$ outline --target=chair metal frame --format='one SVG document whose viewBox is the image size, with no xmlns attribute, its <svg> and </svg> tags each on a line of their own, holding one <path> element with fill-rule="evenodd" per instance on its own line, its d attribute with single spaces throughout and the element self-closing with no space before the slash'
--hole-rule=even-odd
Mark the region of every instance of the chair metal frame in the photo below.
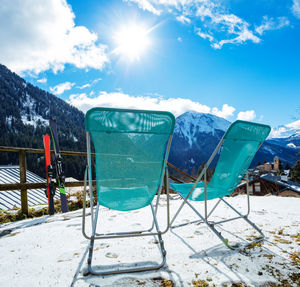
<svg viewBox="0 0 300 287">
<path fill-rule="evenodd" d="M 153 219 L 151 227 L 147 229 L 126 232 L 104 233 L 97 233 L 96 231 L 100 205 L 97 199 L 96 210 L 94 211 L 92 184 L 91 152 L 90 137 L 89 132 L 86 132 L 87 149 L 87 165 L 84 177 L 84 198 L 83 205 L 82 228 L 82 233 L 85 238 L 90 240 L 88 259 L 88 271 L 86 275 L 90 274 L 103 276 L 108 275 L 126 273 L 147 271 L 159 269 L 165 265 L 166 261 L 166 252 L 162 238 L 162 234 L 166 233 L 169 230 L 170 224 L 169 189 L 168 175 L 167 162 L 172 139 L 172 135 L 169 136 L 164 159 L 162 171 L 163 173 L 160 184 L 157 191 L 157 196 L 155 206 L 154 208 L 151 202 L 150 206 Z M 162 259 L 161 263 L 147 267 L 139 267 L 116 269 L 101 271 L 96 271 L 92 266 L 92 260 L 94 245 L 94 241 L 98 239 L 107 239 L 131 237 L 141 237 L 144 236 L 157 236 L 160 248 L 160 251 Z M 161 189 L 163 181 L 166 190 L 167 198 L 167 225 L 165 231 L 160 231 L 156 215 L 157 213 L 159 200 L 161 193 Z M 90 201 L 90 208 L 92 232 L 92 235 L 87 235 L 85 227 L 86 227 L 86 190 L 87 176 L 89 181 Z M 156 232 L 152 232 L 155 226 Z"/>
<path fill-rule="evenodd" d="M 224 135 L 217 146 L 207 162 L 199 175 L 196 179 L 194 184 L 186 197 L 183 197 L 179 192 L 178 195 L 184 200 L 170 222 L 170 228 L 172 229 L 197 222 L 201 222 L 205 223 L 214 234 L 229 248 L 233 250 L 239 248 L 239 245 L 230 245 L 227 239 L 224 238 L 221 233 L 214 226 L 220 224 L 227 222 L 239 219 L 243 219 L 259 233 L 261 237 L 251 241 L 243 246 L 245 247 L 256 243 L 264 240 L 265 236 L 260 228 L 250 221 L 248 217 L 250 212 L 249 184 L 248 172 L 246 173 L 247 191 L 247 211 L 244 215 L 236 209 L 230 204 L 221 196 L 208 214 L 207 197 L 207 171 L 211 163 L 217 154 L 221 147 L 225 139 Z M 198 183 L 204 177 L 204 198 L 205 196 L 204 205 L 204 216 L 187 200 L 191 194 L 196 187 Z M 231 218 L 215 222 L 216 221 L 209 221 L 209 218 L 219 204 L 221 201 L 234 211 L 238 216 Z M 201 220 L 194 221 L 177 225 L 172 225 L 185 204 L 187 204 L 196 214 Z M 259 149 L 262 144 L 261 142 L 257 150 Z"/>
</svg>

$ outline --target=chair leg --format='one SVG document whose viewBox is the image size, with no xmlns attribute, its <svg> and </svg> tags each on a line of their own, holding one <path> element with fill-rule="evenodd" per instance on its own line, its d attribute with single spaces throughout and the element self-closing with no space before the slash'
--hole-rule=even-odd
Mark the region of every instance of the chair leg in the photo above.
<svg viewBox="0 0 300 287">
<path fill-rule="evenodd" d="M 218 237 L 227 247 L 233 250 L 241 247 L 239 246 L 234 246 L 229 244 L 227 239 L 224 238 L 218 230 L 214 227 L 215 225 L 227 222 L 238 219 L 243 219 L 257 231 L 261 236 L 261 237 L 254 240 L 244 245 L 244 247 L 246 247 L 250 245 L 264 240 L 265 237 L 262 231 L 252 222 L 248 219 L 248 215 L 243 215 L 227 202 L 222 198 L 220 199 L 226 204 L 235 212 L 240 216 L 217 222 L 208 222 L 206 219 L 205 222 L 207 225 Z M 189 203 L 188 204 L 194 211 L 197 215 L 203 218 L 197 210 Z"/>
<path fill-rule="evenodd" d="M 173 225 L 169 228 L 173 229 L 188 225 L 196 223 L 204 223 L 205 221 L 204 222 L 201 218 L 200 220 L 196 220 L 180 224 L 174 225 Z M 211 215 L 214 211 L 221 201 L 221 199 L 219 199 L 217 203 L 215 205 L 211 210 L 207 216 L 207 218 L 211 216 Z M 180 195 L 183 200 L 185 198 Z M 174 222 L 175 218 L 175 216 L 172 221 Z"/>
<path fill-rule="evenodd" d="M 218 232 L 212 223 L 208 222 L 197 210 L 191 203 L 187 202 L 188 205 L 201 219 L 209 228 L 227 247 L 231 249 L 235 249 L 235 248 L 229 245 L 227 240 L 221 235 L 221 232 Z"/>
<path fill-rule="evenodd" d="M 159 200 L 161 193 L 161 192 L 160 190 L 157 196 L 155 207 L 155 216 L 157 213 Z M 155 224 L 154 219 L 153 219 L 151 227 L 146 231 L 151 232 L 153 229 Z M 151 210 L 153 213 L 153 208 L 151 203 L 150 208 L 151 206 Z"/>
<path fill-rule="evenodd" d="M 151 203 L 151 207 L 153 218 L 154 224 L 156 228 L 157 234 L 158 232 L 158 237 L 160 245 L 160 249 L 161 253 L 163 259 L 162 266 L 165 264 L 166 258 L 166 251 L 164 247 L 164 243 L 162 239 L 161 231 L 160 231 L 156 216 L 156 210 L 155 212 Z"/>
<path fill-rule="evenodd" d="M 232 206 L 226 201 L 222 198 L 220 198 L 220 199 L 217 203 L 213 209 L 214 210 L 217 204 L 218 205 L 221 199 L 226 205 L 227 205 L 235 212 L 240 216 L 217 222 L 210 222 L 198 212 L 198 210 L 188 201 L 186 201 L 187 204 L 197 215 L 201 219 L 200 222 L 204 222 L 209 228 L 228 248 L 233 250 L 239 248 L 240 248 L 240 246 L 236 246 L 230 245 L 227 239 L 222 236 L 221 232 L 218 231 L 215 227 L 215 225 L 223 223 L 237 219 L 243 219 L 257 231 L 261 236 L 261 237 L 254 240 L 243 246 L 246 247 L 250 245 L 264 240 L 265 237 L 261 229 L 258 228 L 253 222 L 248 219 L 248 213 L 245 215 L 243 215 Z M 170 228 L 174 228 L 192 223 L 192 222 L 189 223 L 180 225 L 172 226 Z M 176 218 L 173 218 L 173 222 L 174 220 Z M 248 203 L 249 205 L 249 201 L 247 201 Z M 212 212 L 210 212 L 209 216 Z"/>
<path fill-rule="evenodd" d="M 162 239 L 161 233 L 159 229 L 158 223 L 156 218 L 156 214 L 152 205 L 151 203 L 151 208 L 153 217 L 154 225 L 156 229 L 158 234 L 158 238 L 160 246 L 160 252 L 162 257 L 162 261 L 158 264 L 153 266 L 147 267 L 138 267 L 119 269 L 100 271 L 95 271 L 93 267 L 92 266 L 92 261 L 96 231 L 96 227 L 98 214 L 99 205 L 97 205 L 97 208 L 94 222 L 93 231 L 90 242 L 89 250 L 88 263 L 88 272 L 83 275 L 88 275 L 88 274 L 104 276 L 105 275 L 120 274 L 125 273 L 140 272 L 153 270 L 157 270 L 161 268 L 165 265 L 166 261 L 166 251 L 164 247 L 164 243 Z"/>
<path fill-rule="evenodd" d="M 254 223 L 253 222 L 249 220 L 248 216 L 250 211 L 250 206 L 249 195 L 248 193 L 247 198 L 248 210 L 246 215 L 243 215 L 226 201 L 222 198 L 220 199 L 235 212 L 250 225 L 261 235 L 261 237 L 248 243 L 246 246 L 248 246 L 255 243 L 262 241 L 265 239 L 265 236 L 261 229 Z"/>
<path fill-rule="evenodd" d="M 97 233 L 94 235 L 98 236 L 102 236 L 106 235 L 104 236 L 111 235 L 118 235 L 116 234 L 121 235 L 121 234 L 126 235 L 135 234 L 139 233 L 142 234 L 144 232 L 150 232 L 154 229 L 155 225 L 155 223 L 153 219 L 150 227 L 151 228 L 140 230 L 126 232 L 110 233 L 102 234 L 104 233 Z M 159 199 L 158 197 L 157 202 L 155 205 L 155 214 L 157 213 L 158 199 Z M 152 206 L 151 204 L 150 206 Z"/>
</svg>

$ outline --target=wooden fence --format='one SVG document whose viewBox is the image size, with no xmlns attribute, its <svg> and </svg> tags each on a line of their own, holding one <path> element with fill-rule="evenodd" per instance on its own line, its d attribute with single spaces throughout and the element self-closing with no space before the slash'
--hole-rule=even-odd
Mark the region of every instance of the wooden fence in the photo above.
<svg viewBox="0 0 300 287">
<path fill-rule="evenodd" d="M 19 154 L 20 181 L 19 183 L 0 184 L 0 192 L 10 190 L 21 190 L 21 209 L 23 214 L 28 214 L 28 206 L 27 189 L 33 189 L 46 188 L 46 182 L 38 182 L 32 183 L 26 182 L 26 153 L 33 153 L 44 154 L 44 149 L 21 148 L 17 147 L 10 147 L 0 146 L 0 151 L 7 152 L 18 152 Z M 86 153 L 82 152 L 65 151 L 61 151 L 61 155 L 74 156 L 85 156 L 86 158 Z M 84 186 L 84 181 L 77 181 L 75 182 L 65 182 L 65 187 L 73 187 Z M 50 153 L 55 153 L 52 149 Z M 94 156 L 94 154 L 91 155 Z"/>
<path fill-rule="evenodd" d="M 23 148 L 17 147 L 12 147 L 0 146 L 0 151 L 7 152 L 18 152 L 19 154 L 20 181 L 19 183 L 0 184 L 0 192 L 10 190 L 21 190 L 21 209 L 22 213 L 28 215 L 28 204 L 27 189 L 35 189 L 46 188 L 46 182 L 40 182 L 30 183 L 26 181 L 26 153 L 33 153 L 44 154 L 44 149 Z M 86 157 L 88 155 L 84 152 L 60 151 L 61 155 L 74 156 L 82 156 Z M 84 181 L 77 181 L 75 182 L 65 182 L 65 187 L 77 187 L 84 186 Z M 173 165 L 168 162 L 168 166 L 169 166 L 177 171 L 183 175 L 189 180 L 194 181 L 195 179 Z M 181 183 L 179 182 L 183 182 L 173 176 L 169 175 L 169 177 L 175 181 Z M 50 152 L 54 154 L 53 150 Z M 93 153 L 92 156 L 96 156 Z"/>
</svg>

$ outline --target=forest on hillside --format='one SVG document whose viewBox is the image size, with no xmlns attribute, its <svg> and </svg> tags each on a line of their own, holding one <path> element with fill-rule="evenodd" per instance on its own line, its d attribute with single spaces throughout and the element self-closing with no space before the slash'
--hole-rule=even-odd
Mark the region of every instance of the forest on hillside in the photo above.
<svg viewBox="0 0 300 287">
<path fill-rule="evenodd" d="M 48 123 L 49 118 L 55 118 L 57 122 L 58 134 L 61 150 L 74 151 L 85 151 L 86 147 L 85 141 L 84 120 L 84 114 L 64 101 L 47 92 L 40 89 L 26 82 L 16 74 L 10 71 L 4 66 L 0 64 L 0 100 L 1 104 L 0 109 L 0 146 L 4 146 L 34 148 L 43 148 L 43 134 L 50 134 Z M 65 156 L 63 162 L 66 176 L 82 179 L 86 162 L 84 158 Z M 27 154 L 27 168 L 44 178 L 45 176 L 45 167 L 44 156 L 40 154 Z M 14 152 L 0 152 L 0 165 L 14 165 L 18 164 L 19 158 L 19 154 Z"/>
</svg>

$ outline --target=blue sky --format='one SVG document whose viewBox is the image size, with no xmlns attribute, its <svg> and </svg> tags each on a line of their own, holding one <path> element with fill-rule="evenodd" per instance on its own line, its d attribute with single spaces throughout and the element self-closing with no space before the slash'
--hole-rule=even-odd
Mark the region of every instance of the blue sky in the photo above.
<svg viewBox="0 0 300 287">
<path fill-rule="evenodd" d="M 37 0 L 15 1 L 3 0 L 0 11 L 0 62 L 24 77 L 28 81 L 58 96 L 84 111 L 94 106 L 105 106 L 170 110 L 177 116 L 186 111 L 209 112 L 232 121 L 238 118 L 266 123 L 274 127 L 295 122 L 300 126 L 300 39 L 300 0 L 265 0 L 255 1 L 233 0 L 201 0 L 197 1 L 181 0 L 116 0 L 110 1 L 88 0 L 84 1 L 74 0 Z"/>
</svg>

